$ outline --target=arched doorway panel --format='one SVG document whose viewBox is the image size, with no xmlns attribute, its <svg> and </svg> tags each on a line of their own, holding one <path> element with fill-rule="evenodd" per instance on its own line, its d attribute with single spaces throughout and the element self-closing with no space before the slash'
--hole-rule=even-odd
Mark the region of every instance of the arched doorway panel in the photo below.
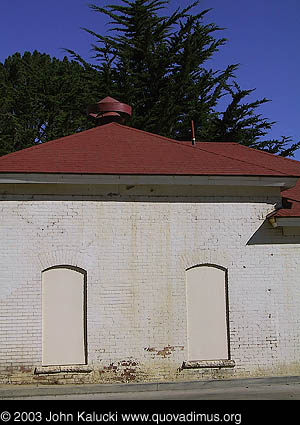
<svg viewBox="0 0 300 425">
<path fill-rule="evenodd" d="M 186 272 L 187 309 L 188 361 L 207 360 L 229 359 L 228 335 L 227 312 L 227 295 L 226 270 L 221 267 L 206 265 L 201 265 L 188 269 Z"/>
<path fill-rule="evenodd" d="M 83 270 L 68 266 L 56 266 L 42 272 L 42 363 L 44 366 L 53 365 L 59 365 L 86 364 L 86 352 L 85 348 L 86 344 L 85 338 L 86 318 L 85 308 L 86 274 Z"/>
</svg>

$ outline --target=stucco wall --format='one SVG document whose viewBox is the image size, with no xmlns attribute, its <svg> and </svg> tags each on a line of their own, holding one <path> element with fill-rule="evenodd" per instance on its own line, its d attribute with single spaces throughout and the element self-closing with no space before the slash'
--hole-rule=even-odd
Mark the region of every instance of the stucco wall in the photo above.
<svg viewBox="0 0 300 425">
<path fill-rule="evenodd" d="M 279 189 L 249 188 L 236 189 L 230 188 L 173 188 L 170 196 L 167 188 L 139 188 L 129 196 L 121 191 L 115 195 L 106 188 L 90 188 L 88 196 L 83 195 L 84 188 L 60 188 L 60 196 L 49 194 L 49 189 L 40 185 L 23 197 L 12 187 L 1 196 L 0 213 L 0 382 L 29 382 L 46 379 L 50 382 L 87 381 L 94 382 L 142 380 L 182 380 L 225 376 L 274 375 L 300 372 L 300 236 L 284 236 L 280 229 L 274 229 L 265 221 L 265 217 L 280 199 Z M 94 371 L 88 374 L 67 374 L 33 375 L 34 368 L 42 365 L 42 321 L 41 272 L 50 267 L 63 264 L 78 267 L 87 271 L 87 341 L 88 363 Z M 180 369 L 187 356 L 185 269 L 201 263 L 215 264 L 228 269 L 230 340 L 231 357 L 237 365 L 231 369 Z"/>
</svg>

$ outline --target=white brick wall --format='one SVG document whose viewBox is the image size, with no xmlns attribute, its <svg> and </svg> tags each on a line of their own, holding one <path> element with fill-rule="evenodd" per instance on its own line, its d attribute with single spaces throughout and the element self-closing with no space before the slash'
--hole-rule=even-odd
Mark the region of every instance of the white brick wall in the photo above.
<svg viewBox="0 0 300 425">
<path fill-rule="evenodd" d="M 274 229 L 263 220 L 281 198 L 278 189 L 260 190 L 257 197 L 253 189 L 243 188 L 234 195 L 231 189 L 210 189 L 212 196 L 203 196 L 184 196 L 180 188 L 174 196 L 174 187 L 172 198 L 162 193 L 160 197 L 139 195 L 110 197 L 98 195 L 81 196 L 21 195 L 2 195 L 0 209 L 0 382 L 31 382 L 33 368 L 41 365 L 41 271 L 49 267 L 66 264 L 81 267 L 87 271 L 88 362 L 97 371 L 88 378 L 97 381 L 111 380 L 192 379 L 199 377 L 262 375 L 275 375 L 283 373 L 300 373 L 300 236 L 283 236 L 280 229 Z M 231 356 L 236 362 L 236 368 L 228 370 L 179 370 L 186 357 L 186 329 L 185 268 L 202 263 L 212 263 L 228 268 Z"/>
</svg>

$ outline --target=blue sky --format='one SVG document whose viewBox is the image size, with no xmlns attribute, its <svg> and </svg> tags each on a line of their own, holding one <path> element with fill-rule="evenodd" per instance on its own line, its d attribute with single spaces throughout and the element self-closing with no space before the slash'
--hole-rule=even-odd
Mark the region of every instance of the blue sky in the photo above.
<svg viewBox="0 0 300 425">
<path fill-rule="evenodd" d="M 265 117 L 277 122 L 267 138 L 278 138 L 283 135 L 292 137 L 295 142 L 300 140 L 300 86 L 299 82 L 300 60 L 300 0 L 213 0 L 202 0 L 194 12 L 209 8 L 214 9 L 206 15 L 205 23 L 213 22 L 225 29 L 219 33 L 220 37 L 226 37 L 228 41 L 213 58 L 210 66 L 215 69 L 224 69 L 228 64 L 239 63 L 240 67 L 236 73 L 237 81 L 243 89 L 257 88 L 252 97 L 253 100 L 265 97 L 273 101 L 262 106 L 259 111 Z M 76 51 L 87 60 L 92 56 L 90 49 L 93 38 L 79 28 L 86 27 L 98 33 L 104 33 L 108 30 L 107 19 L 89 9 L 88 3 L 103 5 L 110 3 L 121 3 L 121 0 L 52 0 L 48 2 L 39 0 L 15 0 L 11 2 L 3 0 L 0 3 L 0 61 L 17 52 L 38 50 L 59 58 L 64 56 L 63 48 L 68 48 Z M 186 6 L 191 1 L 170 0 L 170 11 L 179 6 Z M 295 158 L 300 160 L 300 150 L 296 153 Z"/>
</svg>

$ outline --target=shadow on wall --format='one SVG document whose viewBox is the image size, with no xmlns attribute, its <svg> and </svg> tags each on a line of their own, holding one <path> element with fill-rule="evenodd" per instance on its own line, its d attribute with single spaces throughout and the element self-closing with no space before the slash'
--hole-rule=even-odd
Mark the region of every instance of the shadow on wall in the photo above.
<svg viewBox="0 0 300 425">
<path fill-rule="evenodd" d="M 261 226 L 257 230 L 248 241 L 246 245 L 263 245 L 286 244 L 294 244 L 292 245 L 299 244 L 300 246 L 300 234 L 293 234 L 293 231 L 291 231 L 291 234 L 285 234 L 285 233 L 282 227 L 273 228 L 267 219 L 265 220 Z"/>
</svg>

